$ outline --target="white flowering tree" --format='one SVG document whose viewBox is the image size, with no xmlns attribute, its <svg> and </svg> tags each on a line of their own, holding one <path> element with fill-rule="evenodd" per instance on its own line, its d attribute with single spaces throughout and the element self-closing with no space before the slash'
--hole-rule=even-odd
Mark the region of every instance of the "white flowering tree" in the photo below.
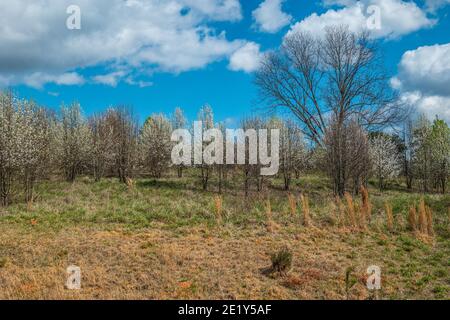
<svg viewBox="0 0 450 320">
<path fill-rule="evenodd" d="M 38 173 L 42 173 L 48 164 L 50 141 L 50 134 L 48 117 L 45 109 L 38 107 L 32 102 L 24 100 L 19 100 L 10 93 L 2 93 L 0 96 L 0 205 L 5 206 L 9 204 L 11 195 L 13 182 L 18 179 L 22 179 L 24 185 L 25 201 L 31 201 L 33 197 L 33 189 L 35 181 L 38 177 Z"/>
<path fill-rule="evenodd" d="M 0 96 L 0 205 L 5 206 L 9 204 L 14 176 L 15 172 L 19 169 L 20 149 L 19 141 L 18 137 L 21 131 L 18 125 L 19 121 L 17 112 L 16 111 L 17 101 L 11 93 L 2 93 Z"/>
<path fill-rule="evenodd" d="M 208 130 L 214 128 L 214 115 L 212 107 L 207 104 L 200 108 L 198 115 L 198 121 L 202 121 L 202 126 L 203 134 Z M 203 160 L 201 166 L 200 164 L 202 184 L 203 190 L 207 190 L 211 171 L 213 166 L 203 163 L 205 162 Z M 201 151 L 203 155 L 203 153 L 207 143 L 203 143 L 203 146 Z"/>
<path fill-rule="evenodd" d="M 378 178 L 380 190 L 385 187 L 386 180 L 396 177 L 400 174 L 401 170 L 401 158 L 397 146 L 390 137 L 381 134 L 371 139 L 369 148 L 369 152 L 372 165 L 373 174 Z"/>
<path fill-rule="evenodd" d="M 113 111 L 108 110 L 104 113 L 93 115 L 89 120 L 89 127 L 91 131 L 92 142 L 91 151 L 91 156 L 89 160 L 89 164 L 94 176 L 95 181 L 99 181 L 105 174 L 105 171 L 113 165 L 116 154 L 115 153 L 114 142 L 115 144 L 114 135 L 114 128 L 112 124 L 108 119 L 108 115 Z"/>
<path fill-rule="evenodd" d="M 39 174 L 42 174 L 49 167 L 51 136 L 49 121 L 47 112 L 44 108 L 40 108 L 32 102 L 22 100 L 18 106 L 17 115 L 17 124 L 20 132 L 17 136 L 17 142 L 20 147 L 20 158 L 18 162 L 25 189 L 25 202 L 33 201 L 33 191 L 35 182 Z"/>
<path fill-rule="evenodd" d="M 58 156 L 57 162 L 64 173 L 66 180 L 72 182 L 75 180 L 76 176 L 86 165 L 90 155 L 92 144 L 91 132 L 87 123 L 87 122 L 83 116 L 80 105 L 78 103 L 74 103 L 67 107 L 62 105 L 61 112 L 61 121 L 56 124 L 55 128 L 55 140 Z"/>
<path fill-rule="evenodd" d="M 142 129 L 139 141 L 140 141 L 140 147 L 142 160 L 145 167 L 149 169 L 150 173 L 154 177 L 160 178 L 162 174 L 169 166 L 171 157 L 171 148 L 172 144 L 170 138 L 172 130 L 172 126 L 169 120 L 162 114 L 155 114 L 147 119 Z"/>
<path fill-rule="evenodd" d="M 185 129 L 186 127 L 187 121 L 182 109 L 178 107 L 177 107 L 172 117 L 172 129 L 174 130 L 181 129 Z M 183 174 L 183 165 L 181 164 L 177 166 L 177 173 L 179 178 L 182 178 Z"/>
</svg>

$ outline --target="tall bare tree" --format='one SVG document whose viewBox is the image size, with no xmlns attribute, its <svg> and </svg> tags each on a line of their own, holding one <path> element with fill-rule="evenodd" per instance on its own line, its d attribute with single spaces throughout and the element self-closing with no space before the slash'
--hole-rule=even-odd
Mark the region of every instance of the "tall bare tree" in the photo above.
<svg viewBox="0 0 450 320">
<path fill-rule="evenodd" d="M 114 162 L 114 170 L 122 183 L 127 183 L 128 178 L 132 177 L 134 168 L 136 164 L 137 158 L 138 125 L 136 120 L 133 115 L 131 108 L 124 106 L 117 106 L 108 113 L 108 121 L 113 128 L 114 150 L 115 157 Z"/>
<path fill-rule="evenodd" d="M 106 112 L 92 116 L 88 121 L 92 137 L 92 149 L 90 161 L 90 166 L 92 169 L 95 181 L 99 181 L 105 174 L 106 170 L 112 166 L 115 158 L 114 131 L 113 123 L 107 120 L 113 111 L 107 110 Z"/>
<path fill-rule="evenodd" d="M 300 121 L 303 135 L 320 146 L 325 146 L 324 139 L 329 122 L 333 119 L 337 137 L 336 142 L 344 140 L 341 136 L 347 123 L 355 118 L 361 126 L 368 128 L 381 127 L 399 120 L 402 108 L 397 102 L 396 94 L 389 87 L 389 77 L 384 71 L 382 58 L 375 42 L 371 41 L 368 33 L 355 34 L 345 26 L 333 26 L 327 28 L 324 38 L 314 37 L 311 33 L 301 32 L 293 33 L 286 38 L 282 46 L 278 51 L 267 54 L 254 78 L 262 99 L 270 109 L 285 108 L 291 111 Z M 337 193 L 341 195 L 345 192 L 345 183 L 339 179 L 335 183 Z M 338 163 L 343 163 L 344 151 L 341 147 L 337 146 L 336 154 Z"/>
</svg>

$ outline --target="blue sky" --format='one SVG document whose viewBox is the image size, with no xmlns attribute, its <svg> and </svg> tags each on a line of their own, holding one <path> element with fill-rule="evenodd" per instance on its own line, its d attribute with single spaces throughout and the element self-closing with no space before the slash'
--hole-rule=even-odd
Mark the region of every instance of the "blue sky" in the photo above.
<svg viewBox="0 0 450 320">
<path fill-rule="evenodd" d="M 373 4 L 380 10 L 380 26 L 373 35 L 381 43 L 387 66 L 392 76 L 392 85 L 411 106 L 432 117 L 437 114 L 450 121 L 450 0 L 411 1 L 391 0 L 364 0 L 359 3 L 349 0 L 328 0 L 315 2 L 307 0 L 171 0 L 166 1 L 138 0 L 53 1 L 55 5 L 47 8 L 44 1 L 19 0 L 12 2 L 0 1 L 0 16 L 3 26 L 0 30 L 0 87 L 11 87 L 22 97 L 31 98 L 44 105 L 57 109 L 62 102 L 79 101 L 87 114 L 102 110 L 111 105 L 122 104 L 131 105 L 141 120 L 153 113 L 164 112 L 169 114 L 179 105 L 192 120 L 202 105 L 208 102 L 213 108 L 217 120 L 225 120 L 231 123 L 260 106 L 256 104 L 257 93 L 253 82 L 253 73 L 262 54 L 279 46 L 288 32 L 304 30 L 320 35 L 325 25 L 335 23 L 348 24 L 352 30 L 359 31 L 370 16 L 366 9 Z M 77 4 L 81 11 L 81 30 L 68 30 L 66 26 L 68 4 Z"/>
</svg>

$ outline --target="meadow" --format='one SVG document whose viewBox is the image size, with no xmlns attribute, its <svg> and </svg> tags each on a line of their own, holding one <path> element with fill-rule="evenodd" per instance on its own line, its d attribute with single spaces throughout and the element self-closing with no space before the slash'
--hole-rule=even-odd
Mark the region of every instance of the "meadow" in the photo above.
<svg viewBox="0 0 450 320">
<path fill-rule="evenodd" d="M 388 189 L 381 192 L 370 182 L 368 190 L 372 213 L 363 226 L 349 222 L 349 202 L 336 202 L 327 177 L 311 174 L 294 180 L 290 192 L 283 191 L 281 178 L 268 181 L 266 190 L 259 192 L 253 189 L 248 197 L 244 195 L 240 175 L 231 173 L 225 183 L 226 191 L 222 196 L 215 191 L 215 180 L 210 181 L 210 191 L 203 191 L 197 171 L 187 171 L 182 179 L 173 173 L 162 179 L 138 178 L 127 186 L 115 178 L 105 178 L 96 183 L 93 178 L 80 176 L 74 183 L 64 182 L 56 178 L 37 183 L 33 204 L 15 201 L 8 207 L 0 208 L 0 299 L 450 299 L 450 195 L 429 194 L 424 196 L 415 192 L 407 192 L 400 180 L 389 185 Z M 410 206 L 418 206 L 422 197 L 433 213 L 432 233 L 411 230 L 408 221 Z M 370 291 L 366 288 L 367 268 L 372 265 L 380 266 L 382 273 L 382 290 Z M 81 267 L 81 290 L 68 290 L 65 286 L 69 264 Z M 279 273 L 273 271 L 273 255 L 281 250 L 289 251 L 291 263 L 285 272 Z M 352 201 L 354 214 L 364 207 L 358 195 Z M 386 204 L 392 208 L 392 218 L 386 215 Z M 307 196 L 309 208 L 301 200 L 300 194 Z"/>
</svg>

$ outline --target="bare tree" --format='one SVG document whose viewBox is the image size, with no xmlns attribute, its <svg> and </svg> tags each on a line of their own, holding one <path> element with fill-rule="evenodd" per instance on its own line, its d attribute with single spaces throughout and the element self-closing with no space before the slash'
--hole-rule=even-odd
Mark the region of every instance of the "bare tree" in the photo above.
<svg viewBox="0 0 450 320">
<path fill-rule="evenodd" d="M 397 97 L 389 87 L 389 77 L 384 71 L 380 54 L 367 33 L 356 34 L 349 31 L 348 27 L 336 26 L 327 28 L 325 38 L 317 38 L 308 33 L 301 32 L 293 33 L 286 38 L 280 50 L 266 55 L 256 76 L 255 82 L 259 89 L 261 97 L 270 109 L 287 108 L 300 120 L 302 133 L 319 146 L 325 146 L 324 139 L 330 120 L 334 121 L 335 134 L 337 142 L 345 140 L 341 135 L 351 119 L 356 119 L 360 125 L 366 128 L 378 128 L 400 120 L 402 107 L 397 102 Z M 345 183 L 338 178 L 335 187 L 338 194 L 343 195 Z M 343 163 L 344 150 L 338 147 L 334 152 L 339 163 Z"/>
<path fill-rule="evenodd" d="M 303 139 L 303 135 L 299 127 L 290 119 L 284 120 L 275 119 L 271 121 L 274 125 L 274 127 L 280 129 L 280 168 L 283 178 L 285 190 L 289 190 L 291 185 L 292 177 L 296 174 L 296 170 L 301 171 L 305 163 L 303 163 L 306 159 L 305 153 L 306 155 Z"/>
<path fill-rule="evenodd" d="M 115 158 L 114 132 L 114 128 L 110 120 L 108 121 L 109 114 L 112 110 L 107 110 L 106 112 L 92 116 L 89 120 L 89 125 L 92 137 L 92 149 L 90 163 L 92 168 L 95 181 L 99 181 L 104 176 L 107 169 L 112 165 Z"/>
<path fill-rule="evenodd" d="M 403 173 L 405 177 L 407 189 L 411 190 L 413 186 L 413 178 L 414 180 L 413 167 L 414 150 L 413 141 L 414 136 L 413 127 L 413 121 L 409 118 L 404 122 L 403 135 Z"/>
<path fill-rule="evenodd" d="M 128 178 L 132 177 L 134 167 L 136 163 L 137 154 L 138 125 L 136 120 L 133 116 L 131 109 L 125 106 L 118 106 L 108 111 L 107 122 L 113 127 L 114 154 L 115 156 L 113 168 L 121 182 L 126 183 Z"/>
<path fill-rule="evenodd" d="M 420 187 L 422 191 L 427 192 L 430 190 L 430 185 L 432 162 L 432 154 L 431 135 L 432 129 L 430 121 L 427 119 L 425 115 L 421 115 L 418 119 L 414 125 L 413 140 L 413 153 L 414 151 L 413 166 L 414 174 L 417 179 L 420 183 Z"/>
<path fill-rule="evenodd" d="M 359 187 L 365 184 L 368 176 L 369 168 L 368 137 L 365 132 L 356 121 L 351 121 L 338 130 L 338 121 L 332 121 L 330 127 L 326 129 L 325 142 L 325 152 L 326 160 L 325 165 L 330 177 L 332 178 L 334 187 L 334 192 L 342 197 L 344 191 L 350 188 L 353 193 L 358 193 Z"/>
</svg>

